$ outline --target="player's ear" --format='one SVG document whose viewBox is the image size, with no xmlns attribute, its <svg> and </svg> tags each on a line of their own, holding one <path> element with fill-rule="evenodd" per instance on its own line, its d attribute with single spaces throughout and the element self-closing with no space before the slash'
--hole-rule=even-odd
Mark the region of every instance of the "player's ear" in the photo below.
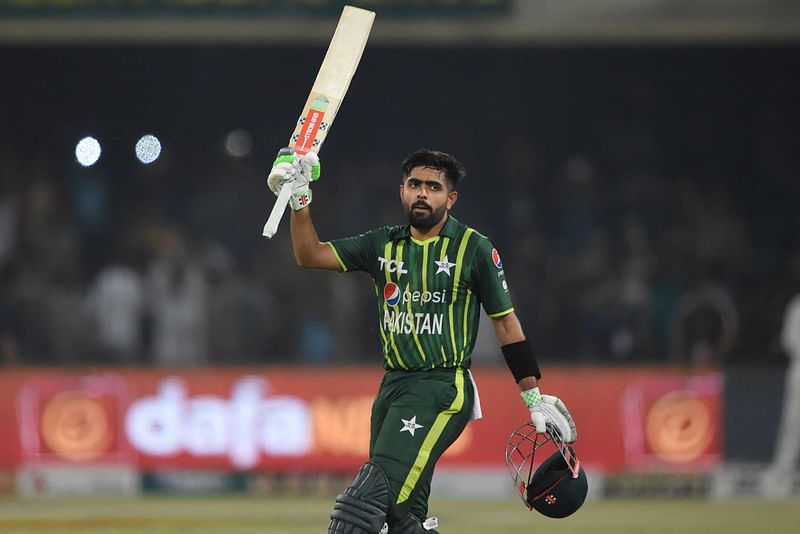
<svg viewBox="0 0 800 534">
<path fill-rule="evenodd" d="M 452 209 L 456 202 L 458 198 L 458 191 L 456 190 L 457 191 L 452 191 L 448 193 L 447 208 L 448 210 Z"/>
<path fill-rule="evenodd" d="M 404 183 L 401 183 L 399 187 L 399 193 L 401 200 L 402 201 L 403 201 L 404 187 Z"/>
</svg>

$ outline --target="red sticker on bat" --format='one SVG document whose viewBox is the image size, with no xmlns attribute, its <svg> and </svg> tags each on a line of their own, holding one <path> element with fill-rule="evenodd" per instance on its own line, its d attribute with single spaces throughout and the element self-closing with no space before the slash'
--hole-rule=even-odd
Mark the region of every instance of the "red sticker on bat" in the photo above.
<svg viewBox="0 0 800 534">
<path fill-rule="evenodd" d="M 325 113 L 323 111 L 311 108 L 305 120 L 305 121 L 294 148 L 294 151 L 299 154 L 306 154 L 312 148 L 314 139 L 315 139 Z"/>
</svg>

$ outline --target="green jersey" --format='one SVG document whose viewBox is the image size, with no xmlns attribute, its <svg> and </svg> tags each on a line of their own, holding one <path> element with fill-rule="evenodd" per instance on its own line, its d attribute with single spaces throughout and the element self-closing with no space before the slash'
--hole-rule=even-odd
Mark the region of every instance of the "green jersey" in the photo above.
<svg viewBox="0 0 800 534">
<path fill-rule="evenodd" d="M 500 256 L 487 237 L 449 216 L 439 235 L 422 242 L 411 237 L 409 226 L 382 227 L 357 236 L 330 241 L 331 246 L 344 272 L 364 271 L 370 274 L 374 282 L 386 369 L 420 370 L 436 368 L 470 368 L 471 354 L 477 335 L 481 304 L 489 316 L 495 318 L 510 314 L 513 310 Z"/>
</svg>

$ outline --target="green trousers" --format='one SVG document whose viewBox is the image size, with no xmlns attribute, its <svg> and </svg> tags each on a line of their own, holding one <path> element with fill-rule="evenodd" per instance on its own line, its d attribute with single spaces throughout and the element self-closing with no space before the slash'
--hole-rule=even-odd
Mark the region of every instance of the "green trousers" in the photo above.
<svg viewBox="0 0 800 534">
<path fill-rule="evenodd" d="M 461 369 L 435 369 L 427 371 L 390 371 L 385 374 L 372 408 L 371 419 L 370 460 L 380 466 L 386 474 L 390 484 L 389 523 L 405 518 L 410 513 L 421 519 L 427 517 L 430 488 L 435 464 L 444 452 L 461 434 L 470 418 L 474 400 L 474 390 L 467 372 Z"/>
</svg>

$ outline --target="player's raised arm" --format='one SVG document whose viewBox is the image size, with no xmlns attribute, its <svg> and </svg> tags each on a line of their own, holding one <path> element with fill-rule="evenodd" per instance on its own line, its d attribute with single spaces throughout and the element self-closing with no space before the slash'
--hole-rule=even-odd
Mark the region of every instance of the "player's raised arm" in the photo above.
<svg viewBox="0 0 800 534">
<path fill-rule="evenodd" d="M 374 21 L 375 12 L 351 6 L 345 6 L 321 66 L 302 112 L 288 143 L 295 153 L 303 155 L 319 151 L 329 131 L 359 63 Z M 262 232 L 265 237 L 272 238 L 275 234 L 289 199 L 288 189 L 281 194 L 275 192 L 278 197 Z"/>
<path fill-rule="evenodd" d="M 291 233 L 294 255 L 299 266 L 341 272 L 342 268 L 329 244 L 320 242 L 308 209 L 293 211 L 291 218 Z"/>
<path fill-rule="evenodd" d="M 341 271 L 341 267 L 333 251 L 327 243 L 320 242 L 308 208 L 314 195 L 308 184 L 319 179 L 321 167 L 316 153 L 310 152 L 302 156 L 297 154 L 290 148 L 280 150 L 267 181 L 271 190 L 277 195 L 286 183 L 291 189 L 289 204 L 292 210 L 291 225 L 291 233 L 294 255 L 299 266 L 329 270 Z"/>
</svg>

